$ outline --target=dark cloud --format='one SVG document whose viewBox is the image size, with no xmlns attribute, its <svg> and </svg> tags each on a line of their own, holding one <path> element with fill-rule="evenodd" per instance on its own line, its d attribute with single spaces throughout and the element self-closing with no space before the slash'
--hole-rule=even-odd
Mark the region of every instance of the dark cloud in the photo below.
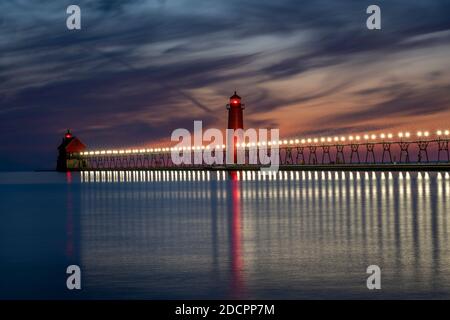
<svg viewBox="0 0 450 320">
<path fill-rule="evenodd" d="M 427 1 L 377 0 L 382 9 L 382 30 L 373 32 L 365 29 L 365 10 L 373 1 L 359 0 L 334 1 L 262 0 L 194 1 L 123 0 L 77 0 L 82 10 L 82 31 L 70 32 L 65 27 L 66 7 L 73 2 L 52 0 L 38 1 L 13 0 L 0 2 L 2 37 L 0 43 L 0 118 L 0 152 L 7 166 L 44 167 L 54 158 L 55 137 L 66 127 L 72 127 L 93 145 L 127 145 L 167 138 L 174 128 L 189 126 L 194 118 L 205 119 L 206 125 L 224 126 L 225 119 L 223 106 L 228 95 L 235 89 L 245 93 L 245 100 L 251 108 L 247 124 L 256 127 L 284 126 L 275 116 L 287 106 L 295 105 L 301 108 L 310 103 L 317 103 L 347 90 L 362 80 L 350 74 L 356 70 L 369 70 L 374 59 L 381 59 L 392 54 L 408 55 L 415 50 L 450 44 L 450 2 L 445 0 Z M 369 102 L 361 111 L 346 113 L 336 112 L 323 118 L 323 131 L 340 133 L 360 126 L 359 122 L 378 115 L 397 117 L 436 114 L 448 109 L 448 87 L 441 85 L 449 75 L 444 65 L 439 71 L 431 65 L 420 84 L 411 84 L 405 79 L 394 79 L 386 85 L 351 91 L 355 97 L 366 97 Z M 329 73 L 334 68 L 342 68 L 344 74 L 332 73 L 316 86 L 294 89 L 299 77 L 308 77 L 315 72 Z M 287 95 L 270 87 L 274 81 L 292 81 L 292 91 Z M 30 151 L 37 156 L 33 160 L 21 161 Z M 338 129 L 328 125 L 338 121 Z M 439 83 L 434 87 L 426 82 Z M 309 131 L 304 134 L 320 134 Z"/>
<path fill-rule="evenodd" d="M 371 120 L 375 118 L 388 118 L 404 116 L 423 116 L 432 115 L 444 111 L 450 110 L 450 85 L 438 87 L 431 87 L 424 89 L 399 85 L 393 88 L 385 87 L 381 87 L 362 91 L 359 93 L 367 96 L 366 100 L 369 107 L 363 108 L 359 111 L 343 114 L 334 115 L 325 117 L 321 120 L 326 123 L 337 123 L 341 124 L 356 123 L 363 121 Z M 371 97 L 375 93 L 381 93 L 386 93 L 385 99 L 381 102 L 375 103 L 371 103 Z"/>
</svg>

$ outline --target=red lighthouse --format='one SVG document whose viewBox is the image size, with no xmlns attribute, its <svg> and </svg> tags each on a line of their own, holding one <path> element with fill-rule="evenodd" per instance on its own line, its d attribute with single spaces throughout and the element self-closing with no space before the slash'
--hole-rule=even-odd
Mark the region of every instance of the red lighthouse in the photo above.
<svg viewBox="0 0 450 320">
<path fill-rule="evenodd" d="M 230 101 L 227 107 L 229 113 L 228 114 L 228 129 L 243 129 L 243 111 L 245 106 L 241 103 L 241 97 L 237 95 L 236 91 L 233 93 L 235 94 L 230 97 Z"/>
<path fill-rule="evenodd" d="M 241 102 L 241 97 L 237 95 L 236 90 L 230 98 L 230 102 L 227 106 L 228 112 L 228 129 L 236 130 L 239 129 L 243 129 L 243 111 L 245 106 Z M 237 163 L 237 146 L 238 138 L 235 134 L 232 144 L 232 147 L 234 155 L 234 163 Z"/>
<path fill-rule="evenodd" d="M 58 149 L 57 171 L 67 171 L 81 169 L 83 166 L 83 162 L 78 156 L 79 153 L 85 151 L 86 147 L 77 137 L 73 136 L 69 129 L 67 130 Z"/>
</svg>

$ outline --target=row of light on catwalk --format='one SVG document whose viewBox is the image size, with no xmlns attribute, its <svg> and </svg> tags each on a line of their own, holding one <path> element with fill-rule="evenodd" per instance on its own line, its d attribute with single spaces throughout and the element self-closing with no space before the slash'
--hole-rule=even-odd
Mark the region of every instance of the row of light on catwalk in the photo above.
<svg viewBox="0 0 450 320">
<path fill-rule="evenodd" d="M 409 132 L 399 132 L 396 137 L 393 133 L 366 134 L 362 135 L 336 136 L 334 137 L 308 138 L 301 138 L 283 140 L 255 142 L 237 144 L 237 148 L 243 148 L 260 147 L 276 145 L 285 147 L 309 144 L 314 144 L 347 143 L 345 142 L 354 143 L 385 141 L 390 141 L 397 137 L 400 139 L 410 139 L 413 135 Z M 205 149 L 209 149 L 211 146 L 191 146 L 189 147 L 171 147 L 136 149 L 110 150 L 91 150 L 79 153 L 82 156 L 109 155 L 136 154 L 164 152 L 179 151 L 192 151 Z M 437 130 L 434 136 L 438 139 L 448 139 L 450 135 L 450 130 Z M 416 134 L 417 139 L 421 140 L 433 138 L 433 134 L 428 131 L 418 131 Z M 213 149 L 226 149 L 226 145 L 215 145 Z"/>
<path fill-rule="evenodd" d="M 93 182 L 110 182 L 114 183 L 125 182 L 166 182 L 179 181 L 184 182 L 209 181 L 213 180 L 220 181 L 234 180 L 241 181 L 314 181 L 318 180 L 327 181 L 366 180 L 370 181 L 385 180 L 390 181 L 397 180 L 401 181 L 415 179 L 419 181 L 427 181 L 431 179 L 444 180 L 450 180 L 450 174 L 447 172 L 363 172 L 328 171 L 280 171 L 276 172 L 266 171 L 236 171 L 232 176 L 226 171 L 183 170 L 149 170 L 147 171 L 84 171 L 80 172 L 80 180 L 82 183 Z"/>
</svg>

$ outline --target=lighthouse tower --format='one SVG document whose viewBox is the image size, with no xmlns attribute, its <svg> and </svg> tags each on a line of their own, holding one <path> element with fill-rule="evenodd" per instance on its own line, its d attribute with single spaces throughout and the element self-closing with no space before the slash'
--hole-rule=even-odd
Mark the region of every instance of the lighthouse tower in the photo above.
<svg viewBox="0 0 450 320">
<path fill-rule="evenodd" d="M 241 103 L 241 98 L 236 92 L 230 97 L 230 101 L 227 106 L 228 112 L 228 129 L 236 130 L 239 129 L 243 129 L 243 112 L 245 105 Z M 234 140 L 232 143 L 232 148 L 234 151 L 234 163 L 237 163 L 237 144 L 238 140 L 237 136 L 234 136 Z"/>
<path fill-rule="evenodd" d="M 77 137 L 73 136 L 70 130 L 68 129 L 64 136 L 60 145 L 58 148 L 57 171 L 67 171 L 81 169 L 83 165 L 82 161 L 79 159 L 78 154 L 86 149 L 86 147 Z"/>
<path fill-rule="evenodd" d="M 228 114 L 228 129 L 243 129 L 243 111 L 245 106 L 241 103 L 241 97 L 235 92 L 233 93 L 235 94 L 230 97 L 230 101 L 228 105 L 227 104 Z"/>
</svg>

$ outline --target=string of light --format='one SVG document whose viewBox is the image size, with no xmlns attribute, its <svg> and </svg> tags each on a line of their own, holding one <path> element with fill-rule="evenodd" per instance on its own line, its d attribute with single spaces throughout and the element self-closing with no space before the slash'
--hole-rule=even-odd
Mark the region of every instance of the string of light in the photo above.
<svg viewBox="0 0 450 320">
<path fill-rule="evenodd" d="M 354 143 L 373 142 L 379 140 L 384 141 L 393 139 L 398 136 L 401 140 L 410 138 L 414 135 L 407 131 L 403 132 L 400 132 L 396 135 L 389 133 L 369 134 L 355 135 L 312 138 L 301 138 L 267 141 L 244 143 L 237 143 L 235 147 L 242 148 L 274 146 L 287 146 L 319 144 L 319 143 L 323 145 L 331 143 L 337 144 L 342 143 Z M 220 150 L 225 150 L 227 145 L 221 144 L 223 145 L 205 146 L 169 147 L 153 148 L 126 149 L 118 150 L 92 150 L 79 153 L 84 156 L 100 155 L 122 155 L 131 154 L 154 153 L 158 153 L 176 151 L 196 151 L 213 149 Z M 420 139 L 428 139 L 433 135 L 428 131 L 417 131 L 415 135 Z M 444 135 L 447 139 L 450 135 L 450 130 L 437 130 L 434 135 L 440 138 Z"/>
</svg>

